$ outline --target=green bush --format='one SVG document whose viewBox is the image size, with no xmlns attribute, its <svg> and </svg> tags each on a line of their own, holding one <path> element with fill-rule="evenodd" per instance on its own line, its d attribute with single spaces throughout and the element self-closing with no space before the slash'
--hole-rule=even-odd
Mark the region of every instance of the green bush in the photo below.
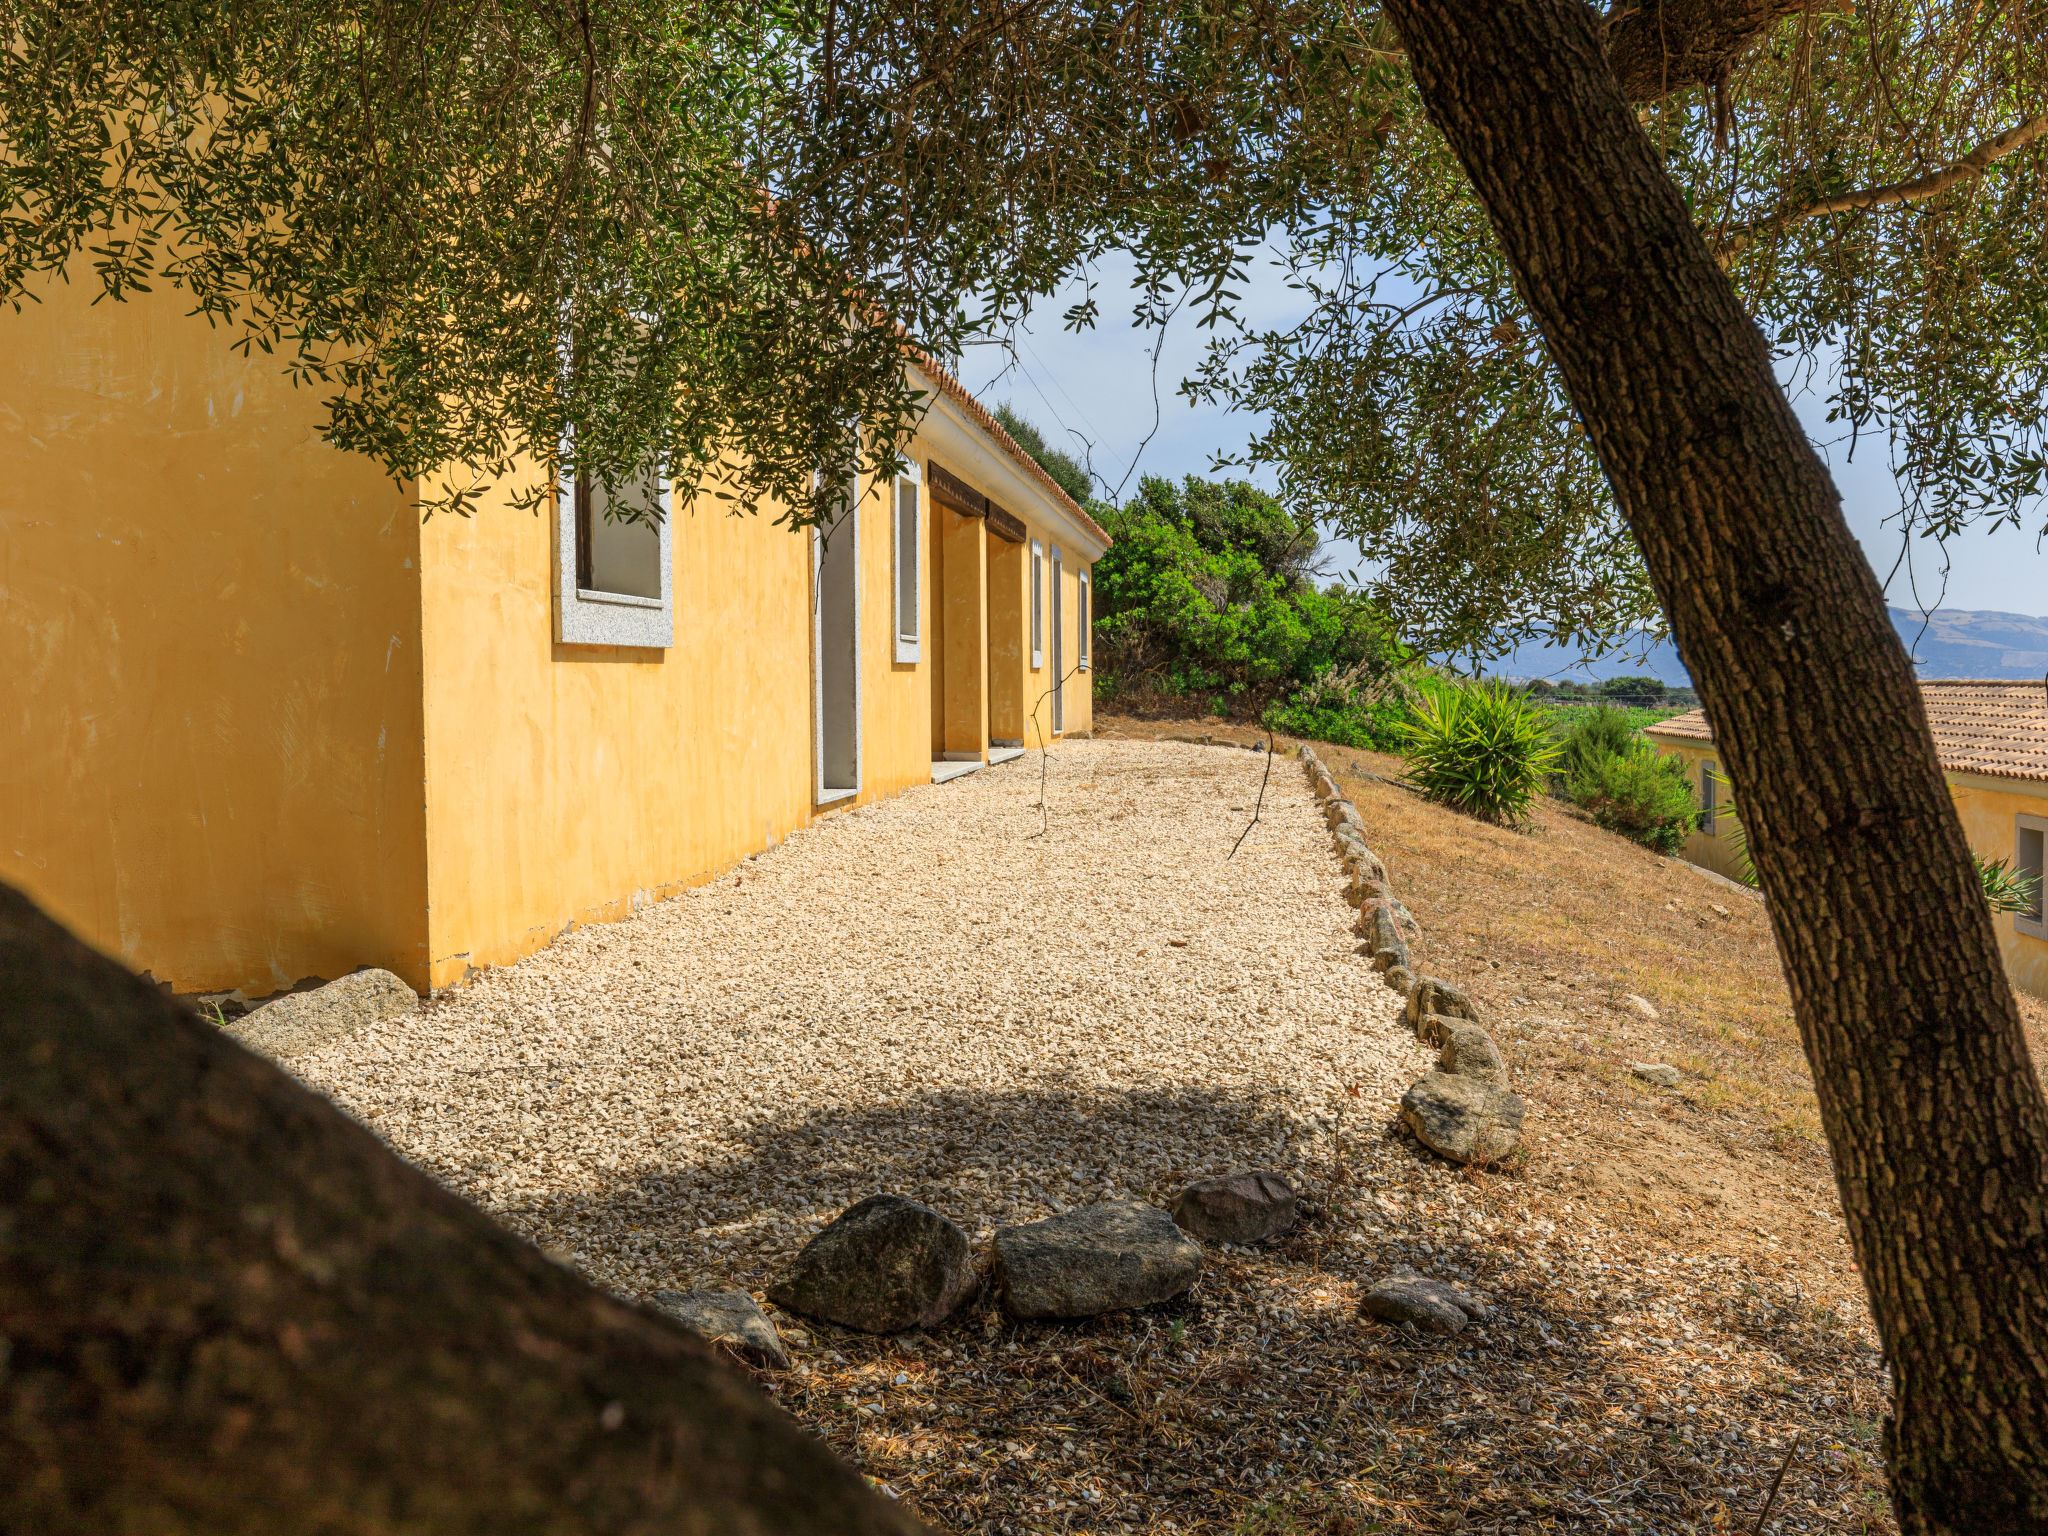
<svg viewBox="0 0 2048 1536">
<path fill-rule="evenodd" d="M 1267 709 L 1261 723 L 1273 732 L 1355 748 L 1398 753 L 1403 744 L 1402 726 L 1409 709 L 1397 699 L 1385 697 L 1367 701 L 1354 692 L 1310 687 Z"/>
<path fill-rule="evenodd" d="M 1592 755 L 1570 778 L 1569 792 L 1572 800 L 1590 812 L 1598 825 L 1620 833 L 1663 855 L 1675 854 L 1682 846 L 1698 812 L 1692 784 L 1682 761 L 1653 754 L 1638 743 L 1621 751 Z"/>
<path fill-rule="evenodd" d="M 1559 728 L 1561 751 L 1560 769 L 1575 778 L 1592 770 L 1595 764 L 1605 758 L 1631 756 L 1647 748 L 1636 723 L 1627 711 L 1604 704 L 1558 711 L 1552 715 L 1553 728 Z"/>
<path fill-rule="evenodd" d="M 1499 684 L 1461 684 L 1428 678 L 1401 729 L 1402 751 L 1408 762 L 1408 778 L 1431 799 L 1498 825 L 1521 822 L 1560 750 L 1541 711 L 1524 695 Z"/>
<path fill-rule="evenodd" d="M 1411 661 L 1376 606 L 1353 588 L 1316 585 L 1318 536 L 1312 525 L 1297 521 L 1270 495 L 1242 482 L 1212 482 L 1189 477 L 1180 485 L 1149 477 L 1123 508 L 1095 502 L 1089 508 L 1115 540 L 1093 570 L 1097 695 L 1106 701 L 1147 696 L 1184 699 L 1206 710 L 1262 719 L 1271 704 L 1301 702 L 1310 717 L 1345 728 L 1386 679 Z"/>
</svg>

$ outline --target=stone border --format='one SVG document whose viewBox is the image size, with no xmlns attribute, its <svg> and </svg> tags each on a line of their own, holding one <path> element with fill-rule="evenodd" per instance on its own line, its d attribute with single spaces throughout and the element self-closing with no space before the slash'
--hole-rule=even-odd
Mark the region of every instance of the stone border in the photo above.
<svg viewBox="0 0 2048 1536">
<path fill-rule="evenodd" d="M 1510 1090 L 1504 1057 L 1481 1023 L 1476 1006 L 1462 990 L 1443 980 L 1414 974 L 1409 945 L 1419 934 L 1419 924 L 1393 891 L 1383 862 L 1366 845 L 1362 819 L 1310 745 L 1298 749 L 1303 768 L 1315 791 L 1347 880 L 1346 901 L 1360 910 L 1356 929 L 1384 982 L 1404 999 L 1404 1020 L 1422 1042 L 1440 1048 L 1438 1067 L 1411 1087 L 1401 1100 L 1400 1117 L 1421 1144 L 1456 1162 L 1483 1165 L 1499 1162 L 1514 1152 L 1526 1111 L 1526 1101 Z"/>
</svg>

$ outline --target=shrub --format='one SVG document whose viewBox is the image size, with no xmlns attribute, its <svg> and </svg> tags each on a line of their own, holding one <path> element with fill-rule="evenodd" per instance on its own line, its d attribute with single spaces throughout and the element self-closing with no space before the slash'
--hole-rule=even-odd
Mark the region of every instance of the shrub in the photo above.
<svg viewBox="0 0 2048 1536">
<path fill-rule="evenodd" d="M 1599 826 L 1621 833 L 1663 855 L 1674 854 L 1681 848 L 1697 814 L 1694 792 L 1683 762 L 1634 747 L 1590 757 L 1570 778 L 1570 798 L 1590 812 Z"/>
<path fill-rule="evenodd" d="M 1272 496 L 1241 482 L 1209 482 L 1190 477 L 1180 485 L 1148 477 L 1127 506 L 1090 506 L 1115 541 L 1094 568 L 1095 642 L 1099 697 L 1179 697 L 1209 709 L 1260 718 L 1268 706 L 1314 689 L 1320 697 L 1304 701 L 1314 718 L 1340 720 L 1352 712 L 1361 688 L 1369 699 L 1378 683 L 1410 660 L 1377 608 L 1355 589 L 1316 586 L 1318 537 L 1313 525 L 1295 520 Z M 1341 680 L 1346 700 L 1330 698 Z"/>
<path fill-rule="evenodd" d="M 1402 725 L 1408 714 L 1407 706 L 1392 697 L 1367 701 L 1358 694 L 1310 687 L 1267 709 L 1261 721 L 1266 728 L 1278 733 L 1360 749 L 1396 752 L 1403 746 Z"/>
<path fill-rule="evenodd" d="M 1647 750 L 1647 745 L 1638 733 L 1638 726 L 1628 712 L 1606 704 L 1557 712 L 1562 716 L 1560 769 L 1574 778 L 1590 772 L 1598 761 L 1611 757 L 1628 757 Z"/>
<path fill-rule="evenodd" d="M 1523 695 L 1498 684 L 1459 684 L 1427 679 L 1400 732 L 1410 781 L 1432 799 L 1496 824 L 1521 822 L 1560 750 L 1542 713 Z"/>
</svg>

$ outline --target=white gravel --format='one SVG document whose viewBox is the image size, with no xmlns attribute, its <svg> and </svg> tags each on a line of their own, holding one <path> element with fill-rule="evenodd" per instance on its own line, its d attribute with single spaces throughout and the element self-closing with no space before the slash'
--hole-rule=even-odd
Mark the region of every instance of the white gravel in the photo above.
<svg viewBox="0 0 2048 1536">
<path fill-rule="evenodd" d="M 1226 859 L 1255 802 L 1265 759 L 1251 752 L 1151 742 L 1071 742 L 1055 748 L 1047 772 L 1048 831 L 1039 836 L 1039 755 L 828 819 L 711 882 L 622 923 L 589 927 L 406 1018 L 294 1061 L 293 1067 L 424 1169 L 618 1292 L 766 1282 L 807 1236 L 853 1201 L 883 1189 L 929 1202 L 977 1233 L 1111 1195 L 1166 1200 L 1189 1178 L 1247 1168 L 1324 1164 L 1332 1141 L 1376 1138 L 1399 1095 L 1431 1058 L 1396 1022 L 1398 1003 L 1356 951 L 1339 868 L 1298 764 L 1274 762 L 1261 825 Z"/>
</svg>

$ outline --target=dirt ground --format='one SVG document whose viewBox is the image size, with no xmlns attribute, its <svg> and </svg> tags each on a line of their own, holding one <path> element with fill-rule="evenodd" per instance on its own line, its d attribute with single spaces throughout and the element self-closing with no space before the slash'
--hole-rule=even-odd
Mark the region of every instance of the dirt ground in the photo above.
<svg viewBox="0 0 2048 1536">
<path fill-rule="evenodd" d="M 415 1024 L 292 1064 L 438 1176 L 618 1292 L 739 1283 L 761 1298 L 774 1269 L 843 1204 L 885 1186 L 957 1213 L 974 1233 L 1111 1194 L 1168 1203 L 1186 1178 L 1253 1165 L 1285 1169 L 1306 1202 L 1296 1230 L 1256 1249 L 1212 1245 L 1198 1286 L 1171 1304 L 1076 1324 L 1014 1322 L 985 1294 L 940 1330 L 880 1339 L 777 1314 L 796 1364 L 756 1378 L 794 1414 L 942 1532 L 1349 1536 L 1367 1532 L 1752 1532 L 1779 1479 L 1768 1530 L 1890 1532 L 1877 1450 L 1887 1385 L 1840 1219 L 1767 922 L 1756 898 L 1544 806 L 1526 832 L 1483 827 L 1391 785 L 1395 762 L 1324 747 L 1421 931 L 1416 961 L 1478 999 L 1530 1105 L 1526 1157 L 1498 1173 L 1468 1173 L 1419 1148 L 1397 1125 L 1400 1087 L 1427 1064 L 1356 943 L 1338 869 L 1296 763 L 1223 747 L 1119 748 L 1118 737 L 1253 740 L 1242 725 L 1097 718 L 1100 738 L 830 820 L 735 874 L 616 926 L 593 927 L 425 1012 Z M 1401 1265 L 1459 1284 L 1494 1307 L 1492 1319 L 1445 1338 L 1361 1318 L 1360 1294 Z M 1641 1082 L 1630 1061 L 1678 1066 L 1678 1089 Z M 1233 858 L 1225 850 L 1261 804 L 1266 820 Z"/>
<path fill-rule="evenodd" d="M 1891 1530 L 1876 1449 L 1886 1384 L 1856 1267 L 1848 1249 L 1817 1109 L 1762 903 L 1757 895 L 1593 827 L 1560 802 L 1542 802 L 1526 831 L 1493 828 L 1427 803 L 1396 784 L 1398 759 L 1324 745 L 1317 750 L 1359 809 L 1370 843 L 1423 927 L 1416 969 L 1451 979 L 1475 996 L 1532 1106 L 1525 1164 L 1481 1182 L 1490 1209 L 1553 1212 L 1610 1271 L 1673 1269 L 1715 1279 L 1672 1298 L 1690 1344 L 1710 1316 L 1772 1346 L 1778 1361 L 1758 1376 L 1706 1355 L 1658 1364 L 1699 1423 L 1764 1393 L 1776 1397 L 1778 1443 L 1800 1440 L 1771 1524 L 1776 1529 Z M 1168 722 L 1104 717 L 1097 734 L 1143 736 L 1176 731 L 1249 741 L 1257 733 L 1219 720 Z M 2021 1009 L 2037 1062 L 2048 1062 L 2048 1007 L 2022 996 Z M 1685 1075 L 1678 1089 L 1659 1089 L 1633 1075 L 1634 1062 L 1674 1064 Z M 1742 1525 L 1736 1501 L 1695 1529 Z"/>
</svg>

